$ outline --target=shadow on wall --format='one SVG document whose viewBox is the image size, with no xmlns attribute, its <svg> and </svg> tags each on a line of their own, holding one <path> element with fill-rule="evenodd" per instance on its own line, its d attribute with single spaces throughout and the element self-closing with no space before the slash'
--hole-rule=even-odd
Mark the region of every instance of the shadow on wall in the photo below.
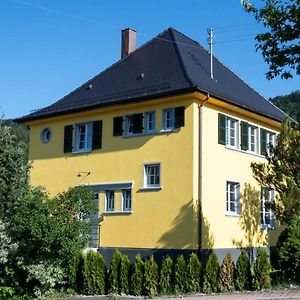
<svg viewBox="0 0 300 300">
<path fill-rule="evenodd" d="M 190 200 L 189 202 L 181 207 L 179 212 L 177 216 L 173 220 L 171 224 L 171 229 L 163 234 L 159 240 L 159 244 L 162 248 L 177 249 L 197 249 L 198 220 L 197 211 L 193 204 L 193 200 Z"/>
<path fill-rule="evenodd" d="M 261 228 L 260 213 L 260 192 L 248 183 L 245 183 L 242 195 L 241 196 L 241 215 L 239 220 L 239 224 L 243 232 L 243 238 L 240 240 L 232 239 L 233 245 L 241 250 L 245 250 L 248 254 L 251 261 L 253 261 L 258 247 L 263 246 L 267 246 L 271 245 L 275 243 L 277 239 L 277 235 L 274 230 L 270 230 L 266 231 Z"/>
<path fill-rule="evenodd" d="M 215 238 L 215 237 L 211 229 L 210 223 L 209 223 L 207 218 L 201 214 L 202 235 L 201 255 L 201 258 L 203 265 L 204 268 L 207 262 L 213 248 L 214 248 Z"/>
</svg>

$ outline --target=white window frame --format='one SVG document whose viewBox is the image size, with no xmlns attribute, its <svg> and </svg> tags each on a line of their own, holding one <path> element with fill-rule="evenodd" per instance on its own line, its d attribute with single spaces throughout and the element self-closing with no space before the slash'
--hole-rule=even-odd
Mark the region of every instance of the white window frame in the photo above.
<svg viewBox="0 0 300 300">
<path fill-rule="evenodd" d="M 114 212 L 115 210 L 115 191 L 113 190 L 106 190 L 105 193 L 105 212 Z M 113 197 L 110 196 L 113 195 Z"/>
<path fill-rule="evenodd" d="M 156 116 L 155 111 L 144 112 L 144 123 L 145 121 L 144 127 L 144 131 L 147 133 L 151 133 L 155 132 L 156 128 Z M 150 128 L 149 124 L 152 124 L 151 128 Z M 151 119 L 152 117 L 152 121 Z"/>
<path fill-rule="evenodd" d="M 239 149 L 239 120 L 226 116 L 225 130 L 226 142 L 226 146 L 229 147 L 237 149 Z M 234 125 L 233 129 L 234 131 L 233 135 L 231 134 L 232 124 Z M 234 142 L 232 145 L 231 140 L 232 138 Z"/>
<path fill-rule="evenodd" d="M 226 215 L 233 216 L 240 216 L 240 202 L 241 198 L 240 187 L 240 183 L 231 181 L 226 181 Z M 234 209 L 231 209 L 231 203 L 235 204 L 234 205 Z M 231 187 L 235 188 L 234 189 L 232 193 Z M 232 194 L 234 198 L 232 202 Z"/>
<path fill-rule="evenodd" d="M 154 189 L 162 187 L 161 186 L 161 164 L 159 163 L 146 163 L 148 164 L 144 164 L 144 174 L 143 187 L 147 189 L 147 188 L 149 189 L 154 188 Z M 147 174 L 149 173 L 148 169 L 153 167 L 158 168 L 158 172 L 154 174 Z M 149 183 L 149 176 L 154 177 L 154 181 L 156 181 L 155 178 L 158 178 L 159 183 L 152 183 L 154 184 Z"/>
<path fill-rule="evenodd" d="M 273 203 L 275 200 L 275 193 L 274 189 L 262 187 L 261 189 L 260 204 L 260 219 L 261 227 L 264 229 L 274 229 L 275 225 L 275 215 L 273 211 L 270 207 L 266 207 L 266 203 Z M 266 197 L 266 193 L 267 195 L 267 200 Z"/>
<path fill-rule="evenodd" d="M 132 190 L 130 189 L 123 189 L 122 192 L 122 205 L 121 210 L 124 212 L 131 212 L 132 210 Z M 128 194 L 129 192 L 129 198 L 128 196 L 127 192 Z"/>
<path fill-rule="evenodd" d="M 269 156 L 271 155 L 269 147 L 270 143 L 273 146 L 275 146 L 275 141 L 276 135 L 275 133 L 270 131 L 266 131 L 266 147 L 267 155 Z"/>
<path fill-rule="evenodd" d="M 253 125 L 249 124 L 248 127 L 248 150 L 249 152 L 257 154 L 258 152 L 258 134 L 258 127 L 257 127 Z M 252 141 L 252 137 L 254 137 L 254 150 L 252 150 L 252 145 L 253 145 Z M 252 135 L 252 130 L 254 130 L 254 135 Z"/>
<path fill-rule="evenodd" d="M 87 122 L 89 123 L 83 123 L 75 124 L 74 129 L 74 151 L 77 152 L 82 152 L 91 151 L 92 149 L 92 122 Z M 84 134 L 82 134 L 80 132 L 80 128 L 84 126 L 85 130 Z M 81 148 L 79 144 L 84 143 L 84 147 Z M 83 140 L 81 136 L 83 135 Z"/>
<path fill-rule="evenodd" d="M 175 112 L 174 108 L 165 108 L 167 109 L 163 109 L 163 130 L 173 130 L 175 125 Z M 171 114 L 169 118 L 168 116 L 168 112 L 169 113 Z"/>
</svg>

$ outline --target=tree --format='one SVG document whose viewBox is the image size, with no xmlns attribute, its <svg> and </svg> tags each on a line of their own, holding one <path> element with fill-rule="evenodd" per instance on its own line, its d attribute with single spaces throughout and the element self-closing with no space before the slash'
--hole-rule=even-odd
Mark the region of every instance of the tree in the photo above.
<svg viewBox="0 0 300 300">
<path fill-rule="evenodd" d="M 286 280 L 300 284 L 300 216 L 294 216 L 288 225 L 280 235 L 278 242 L 275 248 L 274 259 L 274 264 L 281 273 Z"/>
<path fill-rule="evenodd" d="M 277 138 L 276 146 L 269 145 L 270 153 L 266 155 L 267 161 L 266 163 L 252 163 L 251 166 L 254 176 L 261 186 L 265 187 L 274 188 L 276 192 L 278 192 L 275 203 L 270 206 L 275 211 L 276 219 L 283 223 L 288 223 L 294 215 L 300 215 L 300 151 L 300 131 L 286 122 Z"/>
<path fill-rule="evenodd" d="M 298 121 L 300 120 L 300 90 L 297 90 L 287 95 L 279 96 L 274 97 L 269 100 L 273 103 L 291 117 L 295 120 Z"/>
<path fill-rule="evenodd" d="M 59 284 L 65 283 L 68 278 L 69 268 L 75 253 L 87 245 L 92 224 L 90 217 L 95 210 L 93 202 L 94 197 L 92 192 L 88 189 L 82 188 L 73 188 L 52 198 L 43 189 L 30 187 L 28 174 L 29 168 L 27 157 L 27 144 L 17 131 L 18 127 L 5 125 L 0 119 L 0 221 L 5 225 L 1 227 L 2 240 L 7 240 L 12 246 L 9 255 L 3 254 L 4 260 L 0 261 L 1 275 L 5 280 L 5 286 L 23 288 L 23 292 L 29 292 L 39 296 Z"/>
<path fill-rule="evenodd" d="M 269 66 L 269 70 L 266 74 L 267 79 L 272 79 L 280 74 L 283 79 L 292 78 L 294 72 L 298 75 L 300 75 L 300 26 L 299 18 L 300 10 L 300 2 L 297 0 L 264 0 L 264 6 L 261 8 L 254 7 L 249 0 L 242 0 L 242 3 L 246 11 L 253 14 L 258 23 L 262 23 L 266 30 L 266 32 L 256 35 L 257 46 L 256 44 L 257 49 L 262 51 L 262 55 Z"/>
</svg>

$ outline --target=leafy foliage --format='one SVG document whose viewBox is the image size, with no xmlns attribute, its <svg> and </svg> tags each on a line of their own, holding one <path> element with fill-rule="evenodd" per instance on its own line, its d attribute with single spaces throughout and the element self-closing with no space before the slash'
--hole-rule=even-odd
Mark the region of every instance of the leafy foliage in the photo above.
<svg viewBox="0 0 300 300">
<path fill-rule="evenodd" d="M 200 292 L 201 288 L 201 271 L 202 267 L 201 263 L 198 258 L 198 256 L 194 253 L 192 253 L 189 258 L 187 266 L 187 290 L 194 293 L 196 292 Z"/>
<path fill-rule="evenodd" d="M 282 273 L 285 279 L 300 284 L 300 216 L 294 216 L 291 220 L 288 225 L 285 229 L 281 234 L 278 240 L 275 251 L 275 256 L 276 266 Z"/>
<path fill-rule="evenodd" d="M 8 257 L 3 251 L 1 270 L 7 287 L 11 287 L 14 291 L 23 289 L 22 293 L 34 293 L 37 297 L 55 287 L 60 287 L 68 277 L 69 268 L 75 253 L 84 247 L 89 239 L 90 226 L 89 217 L 94 210 L 93 201 L 93 195 L 88 189 L 71 189 L 52 198 L 41 188 L 31 188 L 28 183 L 28 176 L 29 166 L 27 162 L 27 145 L 18 130 L 18 126 L 8 126 L 0 120 L 0 219 L 6 226 L 2 228 L 3 238 L 7 237 L 12 246 Z"/>
<path fill-rule="evenodd" d="M 86 255 L 85 259 L 84 260 L 84 290 L 85 294 L 90 295 L 94 295 L 98 294 L 102 295 L 105 294 L 106 269 L 104 261 L 102 256 L 98 253 L 93 251 L 89 251 Z"/>
<path fill-rule="evenodd" d="M 286 95 L 282 96 L 278 96 L 270 99 L 274 104 L 295 120 L 298 121 L 300 120 L 300 90 L 298 90 Z"/>
<path fill-rule="evenodd" d="M 287 79 L 293 77 L 293 72 L 300 76 L 300 43 L 300 26 L 299 22 L 300 6 L 300 2 L 297 0 L 291 0 L 287 1 L 283 0 L 264 0 L 265 4 L 262 8 L 257 8 L 252 5 L 249 0 L 242 0 L 246 11 L 253 14 L 258 22 L 263 24 L 266 30 L 266 32 L 256 35 L 257 45 L 257 49 L 261 50 L 264 58 L 269 66 L 269 70 L 266 75 L 269 80 L 279 75 L 283 78 Z"/>
<path fill-rule="evenodd" d="M 23 141 L 19 139 L 16 132 L 13 127 L 5 125 L 0 119 L 0 201 L 0 219 L 4 222 L 9 222 L 12 216 L 16 213 L 16 209 L 15 205 L 19 202 L 21 202 L 29 187 L 28 182 L 28 175 L 29 167 L 27 163 L 27 146 Z"/>
<path fill-rule="evenodd" d="M 247 290 L 251 290 L 252 275 L 251 274 L 251 266 L 248 254 L 244 251 L 242 251 L 238 259 L 236 264 L 235 281 L 235 286 L 237 290 L 242 291 Z"/>
<path fill-rule="evenodd" d="M 79 251 L 79 252 L 75 254 L 72 265 L 71 264 L 70 271 L 70 282 L 72 287 L 76 292 L 80 294 L 83 293 L 84 273 L 84 257 L 81 251 Z"/>
<path fill-rule="evenodd" d="M 209 257 L 208 261 L 206 265 L 203 281 L 203 292 L 208 293 L 213 293 L 218 292 L 218 284 L 219 268 L 219 264 L 217 256 L 214 251 L 212 251 Z"/>
<path fill-rule="evenodd" d="M 257 289 L 269 288 L 271 285 L 271 279 L 270 275 L 271 271 L 271 267 L 268 255 L 265 249 L 260 248 L 257 253 L 256 259 L 254 265 L 254 287 Z"/>
<path fill-rule="evenodd" d="M 281 132 L 277 138 L 277 142 L 275 147 L 270 146 L 270 154 L 267 158 L 267 163 L 252 163 L 251 166 L 255 179 L 263 186 L 273 188 L 278 192 L 278 196 L 272 208 L 275 210 L 276 219 L 283 223 L 288 223 L 294 215 L 300 215 L 300 178 L 299 174 L 300 164 L 300 153 L 295 149 L 300 149 L 300 132 L 297 128 L 293 128 L 289 123 L 285 123 Z"/>
<path fill-rule="evenodd" d="M 120 267 L 122 258 L 122 254 L 120 251 L 116 250 L 113 255 L 112 258 L 110 266 L 109 281 L 109 293 L 112 294 L 118 294 L 119 292 L 119 285 L 120 271 Z"/>
<path fill-rule="evenodd" d="M 133 269 L 131 279 L 131 293 L 136 296 L 141 296 L 142 294 L 143 285 L 144 277 L 144 264 L 142 259 L 141 259 L 140 255 L 137 255 L 135 259 L 135 264 L 134 262 Z"/>
<path fill-rule="evenodd" d="M 159 287 L 160 285 L 160 293 L 163 295 L 171 295 L 173 291 L 173 261 L 170 256 L 167 256 L 163 258 L 162 264 L 160 272 Z"/>
<path fill-rule="evenodd" d="M 235 268 L 233 258 L 231 254 L 227 254 L 224 259 L 220 268 L 218 280 L 218 285 L 219 291 L 224 292 L 230 292 L 234 290 L 234 274 Z"/>
<path fill-rule="evenodd" d="M 144 292 L 146 296 L 148 296 L 152 297 L 156 295 L 157 295 L 158 279 L 158 267 L 155 261 L 153 256 L 151 256 L 144 264 Z"/>
<path fill-rule="evenodd" d="M 124 294 L 128 295 L 129 293 L 130 272 L 130 269 L 131 265 L 127 255 L 125 255 L 123 254 L 121 259 L 120 266 L 120 271 L 119 286 L 119 290 L 120 294 Z"/>
<path fill-rule="evenodd" d="M 186 290 L 187 279 L 186 264 L 185 260 L 183 256 L 184 255 L 178 255 L 176 261 L 175 260 L 174 271 L 174 293 L 177 294 L 183 294 Z"/>
</svg>

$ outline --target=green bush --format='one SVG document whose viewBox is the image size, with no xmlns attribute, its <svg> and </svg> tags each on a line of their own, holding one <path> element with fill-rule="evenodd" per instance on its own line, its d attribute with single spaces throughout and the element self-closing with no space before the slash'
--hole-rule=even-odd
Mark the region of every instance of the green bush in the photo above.
<svg viewBox="0 0 300 300">
<path fill-rule="evenodd" d="M 78 252 L 74 257 L 73 262 L 70 268 L 70 280 L 71 286 L 76 292 L 80 294 L 83 293 L 83 288 L 84 268 L 84 257 L 82 253 L 83 252 Z"/>
<path fill-rule="evenodd" d="M 186 269 L 186 264 L 183 255 L 179 255 L 176 260 L 175 262 L 174 269 L 174 293 L 177 294 L 181 294 L 185 293 L 186 289 L 187 282 Z"/>
<path fill-rule="evenodd" d="M 118 294 L 119 290 L 120 269 L 120 268 L 122 257 L 122 255 L 120 251 L 116 250 L 113 255 L 112 258 L 110 266 L 109 279 L 109 285 L 108 292 L 111 294 Z"/>
<path fill-rule="evenodd" d="M 212 251 L 210 255 L 207 263 L 206 266 L 203 279 L 203 292 L 208 293 L 217 292 L 218 290 L 218 285 L 217 287 L 218 282 L 219 268 L 219 264 L 218 259 L 214 251 Z"/>
<path fill-rule="evenodd" d="M 160 272 L 160 278 L 159 282 L 160 290 L 160 294 L 165 295 L 171 295 L 173 292 L 173 262 L 170 256 L 167 256 L 163 258 L 162 264 Z"/>
<path fill-rule="evenodd" d="M 89 251 L 86 255 L 85 259 L 84 268 L 84 290 L 85 294 L 90 295 L 105 294 L 106 267 L 103 259 L 102 255 L 97 252 L 91 251 Z"/>
<path fill-rule="evenodd" d="M 152 256 L 145 262 L 144 267 L 144 292 L 146 296 L 148 296 L 152 297 L 156 295 L 157 295 L 158 277 L 158 267 L 155 261 L 153 256 Z"/>
<path fill-rule="evenodd" d="M 120 294 L 124 294 L 128 295 L 129 293 L 129 281 L 130 269 L 131 265 L 128 256 L 123 254 L 121 259 L 120 268 L 120 269 L 119 290 Z"/>
<path fill-rule="evenodd" d="M 131 281 L 131 293 L 136 296 L 141 296 L 143 291 L 144 273 L 144 265 L 143 261 L 140 256 L 141 255 L 137 255 L 135 259 L 135 263 L 134 263 L 132 272 Z"/>
<path fill-rule="evenodd" d="M 228 253 L 225 257 L 220 268 L 218 282 L 218 287 L 219 291 L 224 292 L 230 292 L 234 290 L 234 270 L 235 268 L 233 259 L 232 255 Z"/>
<path fill-rule="evenodd" d="M 300 284 L 300 216 L 294 216 L 285 229 L 281 234 L 278 240 L 275 250 L 275 260 L 276 262 L 275 267 L 281 271 L 284 279 L 290 282 L 294 282 Z"/>
<path fill-rule="evenodd" d="M 251 270 L 251 266 L 248 254 L 244 251 L 242 251 L 238 259 L 236 264 L 235 281 L 235 286 L 236 290 L 241 291 L 247 290 L 251 290 L 252 284 L 251 286 L 252 279 Z"/>
<path fill-rule="evenodd" d="M 271 285 L 271 279 L 270 275 L 271 271 L 271 267 L 268 254 L 267 253 L 265 249 L 260 248 L 257 253 L 256 259 L 255 261 L 253 271 L 254 269 L 254 286 L 256 289 L 260 289 L 269 288 Z"/>
<path fill-rule="evenodd" d="M 202 267 L 201 263 L 198 258 L 198 256 L 194 253 L 192 253 L 189 258 L 189 260 L 187 266 L 187 291 L 193 293 L 200 292 L 201 288 L 201 275 Z"/>
</svg>

